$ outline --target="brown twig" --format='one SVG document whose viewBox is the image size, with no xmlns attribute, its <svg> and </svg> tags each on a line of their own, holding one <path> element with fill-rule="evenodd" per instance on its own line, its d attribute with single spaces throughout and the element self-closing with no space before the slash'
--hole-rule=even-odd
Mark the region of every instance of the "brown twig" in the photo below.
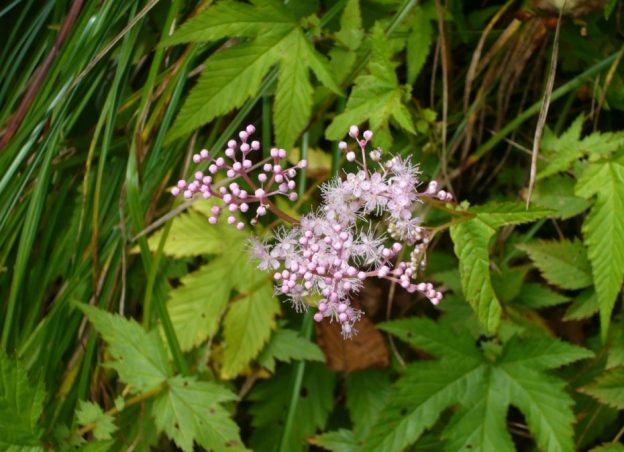
<svg viewBox="0 0 624 452">
<path fill-rule="evenodd" d="M 60 50 L 63 43 L 69 34 L 75 22 L 82 7 L 83 0 L 75 0 L 72 5 L 64 22 L 52 46 L 47 55 L 35 71 L 30 79 L 28 88 L 16 112 L 11 118 L 6 126 L 4 134 L 0 140 L 0 151 L 6 147 L 17 131 L 34 100 L 36 95 Z"/>
</svg>

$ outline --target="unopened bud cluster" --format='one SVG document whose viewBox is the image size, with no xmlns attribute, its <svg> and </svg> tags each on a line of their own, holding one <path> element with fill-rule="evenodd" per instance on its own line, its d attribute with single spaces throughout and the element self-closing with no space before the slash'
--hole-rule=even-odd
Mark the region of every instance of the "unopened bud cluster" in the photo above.
<svg viewBox="0 0 624 452">
<path fill-rule="evenodd" d="M 296 199 L 295 170 L 307 167 L 305 159 L 289 169 L 283 166 L 286 150 L 273 148 L 270 152 L 271 163 L 265 163 L 255 176 L 249 173 L 255 169 L 250 155 L 261 148 L 257 141 L 247 142 L 254 129 L 250 126 L 239 134 L 241 142 L 230 141 L 223 157 L 214 159 L 204 150 L 192 157 L 196 163 L 208 161 L 209 176 L 198 171 L 193 182 L 180 181 L 172 190 L 173 195 L 183 194 L 188 199 L 199 193 L 205 198 L 216 197 L 222 201 L 222 206 L 214 206 L 208 222 L 216 223 L 222 210 L 229 211 L 227 222 L 242 230 L 244 224 L 236 219 L 235 212 L 249 212 L 251 203 L 258 203 L 252 223 L 269 210 L 291 224 L 277 230 L 271 240 L 263 242 L 254 238 L 252 249 L 254 257 L 259 260 L 259 269 L 272 272 L 277 293 L 288 298 L 297 310 L 305 310 L 311 303 L 318 308 L 313 318 L 318 322 L 326 320 L 338 322 L 345 337 L 351 337 L 356 331 L 355 325 L 363 313 L 351 305 L 351 297 L 362 288 L 364 279 L 373 278 L 385 279 L 399 285 L 409 292 L 420 292 L 434 304 L 441 302 L 442 294 L 429 283 L 416 281 L 416 275 L 425 260 L 428 235 L 417 212 L 425 196 L 448 202 L 453 198 L 431 181 L 423 192 L 419 192 L 419 170 L 409 160 L 394 156 L 384 161 L 380 149 L 366 150 L 374 133 L 368 130 L 361 133 L 355 125 L 349 131 L 357 146 L 353 149 L 345 141 L 338 143 L 347 161 L 357 164 L 357 169 L 322 185 L 322 204 L 318 210 L 296 221 L 281 211 L 268 198 L 282 194 L 292 201 Z M 229 184 L 217 186 L 213 180 L 220 171 L 224 171 Z"/>
<path fill-rule="evenodd" d="M 261 170 L 254 177 L 250 173 L 254 168 L 252 156 L 261 149 L 259 141 L 247 142 L 256 129 L 252 124 L 239 133 L 240 143 L 230 139 L 224 152 L 225 157 L 214 158 L 205 148 L 193 156 L 193 163 L 209 162 L 208 173 L 197 171 L 192 181 L 180 180 L 170 191 L 175 196 L 182 194 L 187 200 L 200 193 L 204 199 L 217 198 L 223 202 L 213 206 L 209 220 L 210 224 L 216 224 L 223 211 L 227 212 L 227 222 L 242 230 L 245 224 L 237 219 L 235 215 L 238 211 L 245 213 L 249 211 L 251 204 L 259 204 L 255 208 L 255 216 L 251 222 L 256 223 L 258 217 L 264 216 L 273 205 L 269 198 L 281 195 L 286 197 L 291 201 L 295 201 L 297 197 L 295 177 L 298 169 L 306 168 L 307 160 L 300 160 L 297 165 L 290 167 L 285 166 L 287 150 L 275 148 L 270 149 L 270 159 L 261 166 Z M 216 179 L 220 173 L 225 175 L 229 184 L 217 183 Z M 240 179 L 242 186 L 237 183 L 236 179 Z"/>
</svg>

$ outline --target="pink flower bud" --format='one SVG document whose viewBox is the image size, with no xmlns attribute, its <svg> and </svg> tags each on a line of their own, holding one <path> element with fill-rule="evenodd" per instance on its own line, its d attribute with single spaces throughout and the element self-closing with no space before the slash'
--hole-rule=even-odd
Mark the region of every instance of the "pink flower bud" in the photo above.
<svg viewBox="0 0 624 452">
<path fill-rule="evenodd" d="M 356 138 L 359 134 L 359 129 L 356 125 L 352 125 L 349 130 L 349 134 L 352 138 Z"/>
</svg>

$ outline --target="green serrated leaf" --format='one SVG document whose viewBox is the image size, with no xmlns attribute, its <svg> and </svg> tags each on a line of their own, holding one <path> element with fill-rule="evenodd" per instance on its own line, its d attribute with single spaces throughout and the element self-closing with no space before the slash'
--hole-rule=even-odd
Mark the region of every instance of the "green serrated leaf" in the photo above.
<svg viewBox="0 0 624 452">
<path fill-rule="evenodd" d="M 567 240 L 555 241 L 538 240 L 524 244 L 515 245 L 521 250 L 527 252 L 533 262 L 548 282 L 561 288 L 573 290 L 587 287 L 593 284 L 593 280 L 591 274 L 591 268 L 583 244 L 577 240 L 571 241 Z"/>
<path fill-rule="evenodd" d="M 258 363 L 271 372 L 275 372 L 275 364 L 276 360 L 289 363 L 293 360 L 325 361 L 325 356 L 319 347 L 311 341 L 300 336 L 296 331 L 288 329 L 278 329 L 273 334 L 268 344 L 258 358 Z"/>
<path fill-rule="evenodd" d="M 573 302 L 567 310 L 563 318 L 566 321 L 572 321 L 585 319 L 591 317 L 599 311 L 598 300 L 594 290 L 586 290 L 579 295 Z"/>
<path fill-rule="evenodd" d="M 547 217 L 553 214 L 553 211 L 540 207 L 532 206 L 527 209 L 524 204 L 515 202 L 492 202 L 484 205 L 472 207 L 467 210 L 477 215 L 479 219 L 491 227 L 497 229 L 504 225 L 516 225 L 530 222 Z"/>
<path fill-rule="evenodd" d="M 205 216 L 194 210 L 189 210 L 188 213 L 181 214 L 172 220 L 173 222 L 163 250 L 164 254 L 171 257 L 178 258 L 220 253 L 226 250 L 226 243 L 223 239 L 223 231 L 226 226 L 231 230 L 231 225 L 210 225 Z M 151 251 L 157 251 L 163 231 L 159 230 L 148 238 L 148 244 Z"/>
<path fill-rule="evenodd" d="M 76 413 L 76 418 L 79 425 L 84 426 L 88 424 L 95 424 L 95 427 L 92 429 L 94 438 L 98 440 L 107 440 L 112 439 L 112 435 L 117 429 L 113 417 L 105 413 L 101 407 L 97 404 L 89 401 L 80 401 Z"/>
<path fill-rule="evenodd" d="M 214 54 L 206 60 L 204 69 L 197 83 L 190 92 L 167 137 L 168 142 L 181 136 L 207 123 L 216 117 L 227 113 L 236 108 L 240 107 L 248 98 L 257 94 L 264 77 L 272 66 L 280 60 L 279 44 L 289 34 L 272 33 L 262 39 L 249 43 L 243 43 Z"/>
<path fill-rule="evenodd" d="M 113 361 L 107 363 L 110 367 L 116 370 L 121 380 L 131 386 L 131 392 L 138 393 L 155 388 L 164 382 L 173 373 L 164 346 L 156 330 L 147 333 L 137 322 L 98 309 L 94 307 L 82 304 L 75 305 L 85 314 L 94 327 L 107 343 Z"/>
<path fill-rule="evenodd" d="M 422 433 L 436 422 L 441 412 L 448 406 L 461 400 L 466 388 L 472 387 L 482 379 L 485 369 L 481 362 L 470 359 L 459 359 L 452 362 L 446 361 L 435 364 L 419 362 L 408 365 L 402 378 L 398 380 L 386 405 L 380 414 L 379 421 L 372 428 L 361 449 L 367 451 L 392 450 L 403 450 L 418 439 Z"/>
<path fill-rule="evenodd" d="M 624 146 L 624 132 L 595 132 L 581 139 L 580 137 L 584 120 L 584 116 L 579 116 L 566 132 L 565 132 L 558 138 L 554 137 L 550 131 L 544 134 L 544 138 L 542 142 L 543 156 L 548 160 L 548 164 L 538 172 L 538 180 L 569 169 L 574 161 L 586 156 L 594 158 L 601 157 L 607 157 L 614 152 Z"/>
<path fill-rule="evenodd" d="M 497 376 L 501 381 L 500 386 L 507 385 L 513 405 L 517 406 L 525 416 L 529 429 L 534 436 L 540 449 L 551 451 L 569 451 L 574 449 L 573 442 L 573 426 L 575 419 L 572 408 L 573 400 L 564 390 L 565 383 L 561 380 L 533 369 L 525 365 L 503 364 L 497 371 Z"/>
<path fill-rule="evenodd" d="M 289 148 L 294 144 L 296 139 L 305 126 L 311 113 L 313 89 L 309 79 L 307 62 L 308 56 L 306 51 L 307 41 L 301 30 L 295 29 L 283 42 L 283 56 L 276 89 L 273 120 L 275 125 L 275 131 L 278 146 Z"/>
<path fill-rule="evenodd" d="M 224 322 L 224 345 L 223 366 L 221 370 L 222 377 L 227 379 L 236 377 L 259 353 L 270 337 L 271 332 L 275 326 L 274 318 L 281 310 L 278 302 L 273 295 L 272 285 L 267 281 L 262 281 L 260 287 L 252 288 L 249 292 L 233 303 L 226 315 Z"/>
<path fill-rule="evenodd" d="M 513 301 L 524 306 L 534 309 L 540 309 L 559 305 L 569 301 L 571 299 L 543 285 L 535 283 L 526 283 L 521 288 L 519 292 Z"/>
<path fill-rule="evenodd" d="M 219 326 L 219 322 L 230 298 L 231 292 L 236 283 L 236 273 L 232 273 L 229 258 L 221 256 L 216 258 L 196 271 L 189 274 L 181 279 L 181 285 L 171 290 L 167 304 L 169 314 L 182 350 L 187 351 L 203 343 L 206 339 L 215 334 Z"/>
<path fill-rule="evenodd" d="M 595 354 L 591 351 L 560 340 L 547 338 L 526 338 L 522 339 L 514 337 L 506 343 L 504 354 L 501 356 L 500 361 L 506 364 L 519 364 L 537 370 L 544 370 L 557 368 L 580 360 L 592 358 Z"/>
<path fill-rule="evenodd" d="M 479 361 L 482 358 L 480 353 L 475 346 L 473 340 L 466 340 L 466 337 L 458 335 L 452 330 L 445 325 L 427 318 L 410 318 L 381 323 L 376 326 L 382 330 L 390 333 L 416 348 L 421 349 L 436 356 L 456 357 L 458 359 L 471 359 Z"/>
<path fill-rule="evenodd" d="M 325 433 L 316 436 L 310 439 L 310 442 L 314 445 L 333 452 L 357 452 L 359 449 L 359 445 L 352 430 L 340 429 L 339 430 Z"/>
<path fill-rule="evenodd" d="M 305 439 L 313 435 L 320 429 L 324 428 L 334 404 L 334 392 L 336 375 L 328 370 L 325 365 L 317 363 L 307 363 L 304 375 L 295 413 L 296 420 L 291 430 L 291 436 L 287 439 L 286 450 L 294 452 L 303 451 L 305 446 Z M 272 378 L 255 385 L 248 398 L 253 402 L 248 412 L 252 415 L 252 424 L 254 431 L 250 443 L 253 450 L 273 450 L 281 439 L 286 415 L 290 401 L 291 393 L 287 388 L 291 387 L 294 375 L 294 368 L 290 367 Z"/>
<path fill-rule="evenodd" d="M 295 24 L 294 19 L 276 3 L 269 1 L 255 1 L 253 6 L 235 1 L 224 0 L 208 7 L 186 22 L 172 35 L 164 40 L 162 44 L 167 46 L 190 42 L 210 42 L 234 36 L 251 37 L 271 31 L 286 31 L 293 28 Z"/>
<path fill-rule="evenodd" d="M 430 52 L 433 41 L 433 28 L 431 24 L 431 16 L 421 7 L 415 7 L 413 13 L 413 22 L 407 40 L 406 52 L 407 60 L 407 83 L 412 84 L 415 82 L 425 63 Z"/>
<path fill-rule="evenodd" d="M 538 172 L 538 180 L 565 170 L 570 166 L 573 161 L 581 156 L 577 148 L 581 136 L 583 124 L 586 118 L 582 115 L 579 115 L 566 131 L 562 133 L 559 137 L 556 137 L 550 128 L 545 128 L 541 144 L 542 154 L 549 162 L 545 167 Z"/>
<path fill-rule="evenodd" d="M 495 331 L 499 325 L 502 309 L 491 284 L 489 258 L 489 242 L 496 231 L 478 217 L 451 227 L 450 231 L 455 253 L 459 260 L 459 267 L 464 295 L 474 310 L 480 322 L 485 326 L 488 331 Z"/>
<path fill-rule="evenodd" d="M 606 371 L 591 384 L 581 388 L 582 392 L 591 395 L 602 403 L 620 410 L 624 410 L 624 368 L 620 367 Z"/>
<path fill-rule="evenodd" d="M 360 0 L 348 0 L 345 6 L 340 22 L 340 30 L 335 35 L 336 40 L 350 50 L 356 50 L 360 45 L 364 36 L 364 31 L 362 27 L 362 20 L 360 6 Z"/>
<path fill-rule="evenodd" d="M 391 118 L 397 121 L 402 128 L 411 133 L 415 133 L 411 114 L 403 104 L 402 100 L 405 93 L 399 84 L 389 52 L 386 39 L 381 27 L 377 26 L 373 29 L 372 44 L 372 55 L 368 68 L 369 74 L 361 75 L 356 79 L 354 87 L 350 95 L 344 112 L 336 116 L 326 131 L 326 137 L 331 140 L 341 139 L 346 133 L 351 125 L 358 124 L 368 121 L 371 129 L 375 131 L 374 143 L 386 148 L 390 147 L 389 122 Z"/>
<path fill-rule="evenodd" d="M 167 384 L 167 389 L 154 402 L 152 413 L 159 431 L 163 431 L 170 438 L 184 451 L 193 451 L 195 442 L 207 450 L 226 451 L 245 450 L 239 436 L 238 426 L 230 417 L 228 412 L 219 403 L 236 400 L 237 396 L 223 387 L 214 383 L 198 381 L 191 377 L 176 376 L 170 379 Z"/>
<path fill-rule="evenodd" d="M 492 369 L 487 369 L 480 381 L 471 388 L 469 398 L 462 403 L 462 408 L 457 412 L 449 426 L 445 429 L 444 436 L 448 441 L 446 445 L 448 450 L 495 451 L 514 451 L 515 449 L 511 436 L 507 430 L 505 421 L 509 403 L 509 395 L 504 386 L 493 380 Z"/>
<path fill-rule="evenodd" d="M 38 425 L 43 409 L 43 405 L 46 395 L 42 379 L 32 382 L 19 361 L 9 358 L 4 351 L 0 350 L 0 447 L 15 450 L 27 449 L 34 450 L 43 450 L 38 442 L 42 432 Z"/>
<path fill-rule="evenodd" d="M 366 436 L 372 426 L 377 422 L 379 415 L 389 396 L 392 390 L 390 374 L 384 370 L 374 369 L 367 369 L 348 374 L 347 384 L 347 405 L 353 425 L 354 434 L 359 438 Z"/>
<path fill-rule="evenodd" d="M 563 219 L 568 219 L 580 214 L 586 210 L 591 206 L 591 202 L 574 194 L 575 180 L 567 175 L 557 175 L 543 180 L 537 186 L 533 198 L 535 203 L 549 209 L 551 209 L 555 212 L 554 216 Z"/>
<path fill-rule="evenodd" d="M 578 182 L 576 190 L 577 194 L 587 199 L 596 196 L 596 200 L 588 216 L 583 224 L 583 232 L 594 279 L 599 302 L 602 336 L 606 337 L 613 308 L 618 294 L 624 281 L 624 216 L 620 213 L 624 212 L 624 165 L 616 161 L 607 161 L 590 165 L 581 176 Z"/>
</svg>

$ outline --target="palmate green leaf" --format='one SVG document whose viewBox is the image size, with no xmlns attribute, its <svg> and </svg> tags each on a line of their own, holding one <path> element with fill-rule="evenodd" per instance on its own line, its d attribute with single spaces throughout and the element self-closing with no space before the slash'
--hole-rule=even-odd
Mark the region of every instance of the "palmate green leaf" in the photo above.
<svg viewBox="0 0 624 452">
<path fill-rule="evenodd" d="M 261 84 L 271 67 L 279 63 L 278 85 L 276 91 L 274 115 L 277 145 L 290 148 L 309 120 L 311 113 L 313 91 L 309 76 L 310 69 L 322 84 L 337 93 L 341 92 L 327 66 L 325 57 L 314 49 L 293 15 L 281 4 L 272 0 L 257 0 L 251 5 L 244 5 L 228 2 L 206 10 L 180 29 L 169 42 L 203 41 L 234 37 L 253 37 L 224 50 L 214 53 L 206 60 L 202 74 L 196 86 L 192 89 L 167 137 L 169 141 L 181 136 L 240 106 L 248 99 L 258 93 Z"/>
<path fill-rule="evenodd" d="M 0 351 L 0 447 L 4 450 L 43 450 L 39 442 L 42 432 L 38 425 L 43 409 L 43 405 L 46 395 L 43 380 L 31 381 L 28 376 L 26 371 L 18 361 L 7 356 L 4 351 Z"/>
<path fill-rule="evenodd" d="M 415 133 L 413 122 L 410 112 L 403 104 L 402 98 L 406 95 L 405 88 L 400 86 L 396 75 L 387 44 L 387 40 L 381 27 L 375 26 L 372 37 L 372 53 L 370 62 L 368 66 L 369 74 L 361 75 L 356 79 L 355 84 L 347 102 L 346 108 L 344 112 L 336 116 L 326 131 L 326 137 L 331 140 L 341 139 L 346 133 L 351 125 L 358 124 L 368 121 L 371 129 L 375 131 L 374 141 L 381 146 L 388 148 L 392 142 L 389 130 L 389 122 L 391 118 L 398 122 L 399 126 L 410 133 Z"/>
<path fill-rule="evenodd" d="M 138 393 L 155 388 L 164 382 L 172 373 L 165 348 L 156 330 L 147 332 L 137 323 L 133 320 L 129 320 L 121 316 L 108 313 L 91 306 L 80 304 L 75 305 L 85 314 L 94 327 L 107 343 L 109 352 L 114 360 L 106 364 L 116 370 L 121 380 L 131 386 L 131 392 Z"/>
<path fill-rule="evenodd" d="M 187 275 L 181 279 L 181 285 L 171 290 L 167 304 L 169 314 L 182 350 L 187 351 L 203 343 L 206 339 L 215 334 L 219 326 L 219 322 L 230 298 L 232 290 L 236 284 L 236 278 L 237 274 L 232 272 L 231 261 L 228 257 L 219 256 L 197 270 Z"/>
<path fill-rule="evenodd" d="M 577 184 L 576 193 L 580 196 L 589 199 L 595 196 L 596 200 L 588 216 L 583 224 L 584 241 L 587 247 L 600 308 L 601 330 L 604 338 L 607 333 L 611 315 L 616 299 L 624 281 L 624 214 L 624 165 L 618 161 L 605 161 L 599 163 L 591 164 L 582 174 Z"/>
<path fill-rule="evenodd" d="M 459 260 L 459 267 L 464 295 L 475 311 L 480 322 L 485 326 L 488 331 L 495 331 L 499 326 L 502 309 L 491 284 L 489 258 L 489 242 L 496 230 L 482 221 L 478 217 L 451 227 L 450 231 L 455 253 Z"/>
<path fill-rule="evenodd" d="M 573 290 L 584 288 L 592 285 L 593 281 L 591 274 L 591 268 L 583 245 L 579 240 L 570 241 L 565 239 L 560 241 L 551 241 L 541 240 L 515 245 L 521 250 L 526 252 L 548 282 L 561 288 Z"/>
<path fill-rule="evenodd" d="M 430 362 L 418 362 L 408 365 L 402 378 L 398 380 L 386 405 L 380 414 L 379 420 L 365 440 L 362 450 L 368 451 L 403 450 L 418 439 L 422 433 L 436 422 L 441 412 L 449 406 L 462 400 L 467 389 L 475 386 L 482 380 L 485 368 L 481 362 L 473 359 L 458 359 L 434 364 Z"/>
<path fill-rule="evenodd" d="M 404 374 L 397 382 L 379 419 L 364 442 L 364 450 L 402 450 L 412 444 L 437 421 L 441 413 L 450 406 L 459 406 L 444 432 L 448 450 L 515 450 L 506 426 L 506 415 L 510 405 L 518 407 L 524 415 L 540 450 L 572 451 L 573 424 L 575 419 L 571 408 L 573 401 L 565 391 L 563 381 L 548 374 L 543 371 L 590 357 L 592 352 L 553 339 L 535 339 L 521 340 L 514 337 L 505 343 L 501 352 L 493 355 L 484 344 L 479 351 L 475 345 L 475 340 L 467 330 L 451 330 L 441 324 L 440 331 L 434 331 L 434 322 L 424 319 L 409 319 L 384 323 L 384 329 L 439 358 L 437 361 L 419 362 L 409 365 Z M 458 351 L 454 344 L 464 344 Z"/>
<path fill-rule="evenodd" d="M 169 37 L 165 38 L 161 44 L 167 46 L 190 42 L 209 42 L 233 36 L 249 37 L 256 36 L 261 33 L 272 31 L 287 31 L 293 28 L 294 22 L 293 17 L 277 3 L 265 0 L 257 0 L 251 5 L 235 1 L 224 0 L 208 7 L 186 22 Z"/>
<path fill-rule="evenodd" d="M 251 448 L 258 451 L 273 450 L 280 442 L 289 405 L 295 368 L 291 366 L 270 379 L 256 384 L 247 398 L 253 402 L 248 412 L 252 415 L 252 425 L 254 429 L 250 443 Z M 303 451 L 306 439 L 314 435 L 320 429 L 324 428 L 334 404 L 334 392 L 336 375 L 328 370 L 325 365 L 317 363 L 307 363 L 304 375 L 295 413 L 295 420 L 285 450 L 292 452 Z"/>
<path fill-rule="evenodd" d="M 212 451 L 233 451 L 245 449 L 239 437 L 238 427 L 220 403 L 236 400 L 237 396 L 223 387 L 214 383 L 206 382 L 200 382 L 191 377 L 176 376 L 169 380 L 165 392 L 159 395 L 154 403 L 152 412 L 158 429 L 164 432 L 185 452 L 194 450 L 193 443 L 197 443 L 205 449 Z"/>
<path fill-rule="evenodd" d="M 487 368 L 483 374 L 483 378 L 470 388 L 469 395 L 453 418 L 452 423 L 447 427 L 444 436 L 447 440 L 447 450 L 495 451 L 499 452 L 514 451 L 515 447 L 506 426 L 506 418 L 509 402 L 509 395 L 506 387 L 495 380 L 497 376 L 495 369 Z"/>
<path fill-rule="evenodd" d="M 276 360 L 289 363 L 293 360 L 325 361 L 325 356 L 319 347 L 314 343 L 307 339 L 300 336 L 296 331 L 288 329 L 278 329 L 273 334 L 268 344 L 258 358 L 258 363 L 271 372 L 275 372 L 275 364 Z"/>
<path fill-rule="evenodd" d="M 98 440 L 107 440 L 112 439 L 112 435 L 117 429 L 113 417 L 104 413 L 103 409 L 98 404 L 87 401 L 80 401 L 76 413 L 76 418 L 80 426 L 94 423 L 93 434 L 94 438 Z"/>
<path fill-rule="evenodd" d="M 508 385 L 512 404 L 520 409 L 527 421 L 529 429 L 534 436 L 540 449 L 550 451 L 568 451 L 573 450 L 573 426 L 575 419 L 572 408 L 573 400 L 564 390 L 565 383 L 559 379 L 535 370 L 525 365 L 519 366 L 502 364 L 497 370 L 497 375 L 502 381 Z"/>
<path fill-rule="evenodd" d="M 221 370 L 221 377 L 227 379 L 236 377 L 249 363 L 252 359 L 256 358 L 269 339 L 272 331 L 275 327 L 275 317 L 280 311 L 279 303 L 273 295 L 273 287 L 269 280 L 263 280 L 256 287 L 252 287 L 236 301 L 232 304 L 224 319 L 224 345 L 223 366 Z"/>
<path fill-rule="evenodd" d="M 582 388 L 582 392 L 590 395 L 598 400 L 602 403 L 620 410 L 624 410 L 624 368 L 619 367 L 605 372 L 596 379 L 596 381 Z"/>
</svg>

